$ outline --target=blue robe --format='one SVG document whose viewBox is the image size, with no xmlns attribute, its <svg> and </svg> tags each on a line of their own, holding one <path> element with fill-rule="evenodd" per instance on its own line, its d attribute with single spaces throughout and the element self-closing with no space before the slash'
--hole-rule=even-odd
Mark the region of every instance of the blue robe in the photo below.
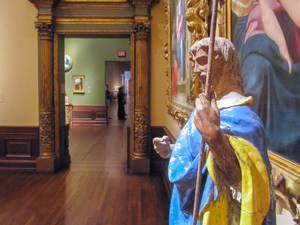
<svg viewBox="0 0 300 225">
<path fill-rule="evenodd" d="M 172 225 L 188 225 L 192 224 L 192 219 L 194 199 L 196 180 L 197 168 L 199 160 L 199 155 L 201 139 L 201 136 L 194 124 L 194 117 L 195 111 L 193 111 L 187 123 L 180 133 L 171 155 L 169 163 L 168 172 L 170 181 L 174 184 L 170 207 L 169 224 Z M 242 105 L 244 106 L 236 106 L 224 109 L 220 111 L 221 124 L 221 128 L 224 134 L 226 134 L 241 138 L 251 143 L 260 152 L 270 177 L 271 166 L 267 154 L 264 130 L 259 118 L 248 106 Z M 202 180 L 203 190 L 200 203 L 200 211 L 210 202 L 218 196 L 217 190 L 210 176 L 207 171 L 206 164 L 202 171 Z M 276 225 L 275 214 L 275 200 L 274 195 L 272 195 L 270 209 L 263 224 L 266 225 Z M 197 225 L 201 224 L 198 220 Z"/>
</svg>

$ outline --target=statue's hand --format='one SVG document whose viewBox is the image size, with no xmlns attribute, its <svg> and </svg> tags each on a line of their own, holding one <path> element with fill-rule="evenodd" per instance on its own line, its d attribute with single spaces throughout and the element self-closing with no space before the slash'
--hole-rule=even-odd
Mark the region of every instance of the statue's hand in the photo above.
<svg viewBox="0 0 300 225">
<path fill-rule="evenodd" d="M 163 158 L 169 158 L 172 151 L 172 146 L 168 136 L 164 136 L 162 137 L 155 137 L 153 140 L 154 150 Z"/>
<path fill-rule="evenodd" d="M 195 100 L 196 110 L 194 120 L 195 125 L 201 134 L 205 142 L 209 144 L 215 144 L 214 142 L 218 140 L 218 138 L 220 131 L 220 121 L 219 110 L 217 106 L 215 98 L 210 101 L 212 102 L 208 101 L 208 100 L 204 94 L 200 94 L 199 96 L 200 97 Z"/>
</svg>

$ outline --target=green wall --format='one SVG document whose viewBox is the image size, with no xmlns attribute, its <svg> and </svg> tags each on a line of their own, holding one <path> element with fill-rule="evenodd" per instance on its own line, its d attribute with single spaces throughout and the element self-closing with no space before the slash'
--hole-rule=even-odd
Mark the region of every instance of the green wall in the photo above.
<svg viewBox="0 0 300 225">
<path fill-rule="evenodd" d="M 65 53 L 71 57 L 73 62 L 73 66 L 71 70 L 65 73 L 65 81 L 66 95 L 70 98 L 72 105 L 105 105 L 105 61 L 130 61 L 130 48 L 129 39 L 125 38 L 65 38 Z M 85 75 L 85 94 L 73 94 L 73 75 Z M 117 50 L 126 50 L 126 57 L 117 57 Z"/>
</svg>

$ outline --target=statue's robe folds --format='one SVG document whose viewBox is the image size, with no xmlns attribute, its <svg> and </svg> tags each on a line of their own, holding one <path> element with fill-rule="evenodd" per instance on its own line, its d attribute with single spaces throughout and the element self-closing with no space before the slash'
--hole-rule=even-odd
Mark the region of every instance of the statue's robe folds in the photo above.
<svg viewBox="0 0 300 225">
<path fill-rule="evenodd" d="M 223 101 L 219 101 L 218 105 L 220 109 L 221 127 L 223 133 L 227 135 L 232 146 L 236 153 L 240 166 L 242 174 L 241 189 L 237 192 L 238 200 L 234 200 L 233 195 L 233 189 L 223 183 L 222 173 L 214 170 L 216 167 L 207 147 L 205 148 L 207 159 L 202 172 L 202 192 L 199 215 L 202 221 L 202 225 L 222 225 L 224 224 L 233 225 L 232 220 L 239 218 L 239 225 L 276 225 L 275 212 L 275 201 L 273 189 L 271 183 L 271 168 L 267 153 L 264 129 L 258 116 L 251 110 L 247 104 L 252 101 L 252 97 Z M 170 158 L 168 172 L 170 181 L 174 184 L 170 208 L 169 225 L 188 225 L 192 224 L 193 210 L 197 171 L 199 159 L 201 140 L 201 136 L 194 124 L 194 117 L 195 111 L 193 111 L 187 123 L 181 132 L 176 142 Z M 238 212 L 232 212 L 234 201 L 238 208 Z M 201 224 L 198 220 L 197 225 Z"/>
</svg>

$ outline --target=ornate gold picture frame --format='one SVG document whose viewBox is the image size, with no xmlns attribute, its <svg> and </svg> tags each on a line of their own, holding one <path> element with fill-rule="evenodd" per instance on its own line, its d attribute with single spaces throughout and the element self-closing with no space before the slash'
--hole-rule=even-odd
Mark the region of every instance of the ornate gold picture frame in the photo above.
<svg viewBox="0 0 300 225">
<path fill-rule="evenodd" d="M 169 114 L 177 121 L 178 125 L 182 128 L 186 122 L 190 114 L 194 107 L 194 99 L 197 97 L 201 90 L 198 82 L 198 78 L 193 74 L 193 63 L 190 59 L 189 49 L 196 41 L 208 36 L 210 4 L 210 2 L 206 0 L 176 0 L 174 1 L 169 1 L 166 7 L 167 23 L 166 28 L 169 39 L 165 44 L 165 57 L 169 63 L 169 67 L 166 75 L 168 78 L 168 90 L 167 88 L 168 101 L 167 106 Z M 227 17 L 227 7 L 222 7 L 219 11 L 220 14 L 217 25 L 217 36 L 225 36 L 230 32 L 226 23 Z M 182 15 L 183 11 L 185 12 L 185 16 Z"/>
<path fill-rule="evenodd" d="M 192 43 L 191 42 L 191 33 L 187 31 L 185 12 L 185 0 L 175 0 L 173 1 L 168 1 L 167 10 L 166 9 L 167 19 L 167 30 L 169 39 L 166 43 L 166 58 L 169 62 L 169 68 L 167 72 L 168 79 L 169 83 L 168 94 L 168 103 L 167 105 L 169 114 L 177 121 L 180 126 L 184 125 L 193 107 L 191 102 L 190 95 L 189 91 L 192 83 L 192 78 L 191 69 L 189 61 L 189 56 L 188 49 Z"/>
</svg>

